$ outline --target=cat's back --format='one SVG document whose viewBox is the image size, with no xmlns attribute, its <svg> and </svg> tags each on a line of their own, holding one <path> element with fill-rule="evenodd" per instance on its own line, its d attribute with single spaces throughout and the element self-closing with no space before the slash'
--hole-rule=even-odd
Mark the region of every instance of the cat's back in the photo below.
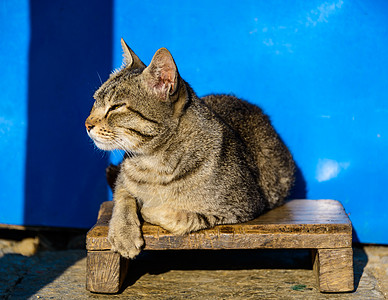
<svg viewBox="0 0 388 300">
<path fill-rule="evenodd" d="M 265 142 L 269 139 L 277 138 L 277 135 L 270 123 L 268 116 L 264 114 L 260 108 L 236 97 L 228 95 L 209 95 L 202 98 L 205 104 L 223 120 L 228 125 L 237 132 L 247 145 L 257 149 L 259 143 L 265 146 Z"/>
<path fill-rule="evenodd" d="M 259 178 L 258 182 L 266 195 L 270 207 L 278 206 L 287 195 L 294 181 L 294 163 L 291 155 L 288 149 L 282 141 L 273 127 L 267 115 L 258 107 L 236 97 L 227 95 L 209 95 L 201 99 L 220 119 L 234 130 L 241 138 L 253 156 L 259 171 Z"/>
</svg>

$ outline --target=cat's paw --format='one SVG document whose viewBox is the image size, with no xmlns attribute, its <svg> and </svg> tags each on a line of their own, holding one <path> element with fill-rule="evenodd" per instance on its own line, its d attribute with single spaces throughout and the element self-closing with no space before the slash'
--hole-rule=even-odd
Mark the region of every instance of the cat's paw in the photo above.
<svg viewBox="0 0 388 300">
<path fill-rule="evenodd" d="M 133 224 L 127 224 L 124 222 L 115 222 L 112 220 L 109 225 L 108 238 L 111 245 L 111 250 L 120 253 L 120 255 L 126 258 L 132 259 L 139 254 L 144 244 L 144 239 L 143 239 L 141 230 L 139 225 Z"/>
</svg>

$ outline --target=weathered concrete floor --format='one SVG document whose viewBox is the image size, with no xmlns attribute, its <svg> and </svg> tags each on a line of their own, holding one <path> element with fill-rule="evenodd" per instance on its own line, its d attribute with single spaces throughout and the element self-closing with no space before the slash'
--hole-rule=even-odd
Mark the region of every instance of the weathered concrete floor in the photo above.
<svg viewBox="0 0 388 300">
<path fill-rule="evenodd" d="M 278 250 L 252 251 L 172 251 L 146 252 L 131 264 L 132 271 L 121 294 L 115 295 L 105 295 L 93 294 L 85 290 L 86 251 L 76 250 L 41 252 L 29 258 L 16 254 L 4 254 L 0 259 L 0 298 L 5 299 L 124 299 L 384 299 L 388 298 L 388 247 L 378 246 L 355 247 L 354 253 L 356 292 L 341 294 L 322 294 L 317 292 L 308 251 L 293 250 L 289 251 Z"/>
</svg>

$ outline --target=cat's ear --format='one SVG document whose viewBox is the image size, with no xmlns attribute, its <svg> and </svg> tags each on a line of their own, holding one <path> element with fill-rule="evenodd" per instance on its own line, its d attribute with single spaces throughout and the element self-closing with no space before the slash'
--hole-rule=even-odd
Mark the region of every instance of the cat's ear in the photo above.
<svg viewBox="0 0 388 300">
<path fill-rule="evenodd" d="M 125 42 L 123 38 L 121 38 L 121 44 L 123 52 L 123 65 L 128 68 L 134 68 L 132 69 L 139 68 L 143 68 L 147 66 L 138 58 L 138 57 L 133 51 Z"/>
<path fill-rule="evenodd" d="M 155 54 L 149 66 L 145 69 L 143 73 L 146 79 L 147 84 L 150 86 L 153 91 L 157 93 L 162 99 L 167 100 L 169 96 L 175 93 L 177 89 L 178 85 L 178 78 L 179 76 L 177 68 L 173 58 L 169 51 L 165 48 L 160 48 Z"/>
</svg>

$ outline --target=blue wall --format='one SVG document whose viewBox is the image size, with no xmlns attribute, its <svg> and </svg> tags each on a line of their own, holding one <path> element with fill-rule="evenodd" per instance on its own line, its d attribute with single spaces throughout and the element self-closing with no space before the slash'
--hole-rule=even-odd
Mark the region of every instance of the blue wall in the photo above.
<svg viewBox="0 0 388 300">
<path fill-rule="evenodd" d="M 99 85 L 98 72 L 104 81 L 111 69 L 121 66 L 120 36 L 124 38 L 145 63 L 149 63 L 157 48 L 166 47 L 172 52 L 181 74 L 201 96 L 211 93 L 231 93 L 259 105 L 270 115 L 274 125 L 291 150 L 299 167 L 298 188 L 294 193 L 295 197 L 340 199 L 350 216 L 359 241 L 369 243 L 387 243 L 388 208 L 385 183 L 387 177 L 388 159 L 382 151 L 387 148 L 388 86 L 388 20 L 388 3 L 381 1 L 297 1 L 289 4 L 283 1 L 198 1 L 192 2 L 174 1 L 161 5 L 153 1 L 117 1 L 99 3 L 66 1 L 56 3 L 37 1 L 26 2 L 17 9 L 9 4 L 6 13 L 1 6 L 0 31 L 0 87 L 4 92 L 0 101 L 0 185 L 0 223 L 35 224 L 75 227 L 85 227 L 93 222 L 98 204 L 106 197 L 103 173 L 108 157 L 93 149 L 85 134 L 82 124 L 90 108 L 94 89 Z M 9 67 L 11 61 L 19 67 Z M 42 131 L 48 136 L 39 138 Z"/>
<path fill-rule="evenodd" d="M 18 5 L 11 5 L 11 3 L 2 1 L 0 7 L 0 116 L 0 223 L 6 223 L 23 224 L 24 195 L 25 153 L 27 134 L 27 111 L 28 103 L 27 99 L 28 91 L 28 51 L 30 34 L 29 25 L 29 6 L 28 1 L 20 1 Z"/>
<path fill-rule="evenodd" d="M 95 220 L 99 204 L 107 198 L 104 170 L 108 158 L 95 150 L 85 132 L 84 123 L 93 102 L 92 96 L 95 90 L 100 84 L 99 73 L 104 80 L 108 77 L 112 64 L 112 1 L 77 1 L 73 0 L 53 1 L 9 1 L 1 0 L 0 5 L 0 82 L 1 86 L 0 115 L 0 223 L 23 225 L 37 225 L 79 227 L 89 227 Z"/>
</svg>

